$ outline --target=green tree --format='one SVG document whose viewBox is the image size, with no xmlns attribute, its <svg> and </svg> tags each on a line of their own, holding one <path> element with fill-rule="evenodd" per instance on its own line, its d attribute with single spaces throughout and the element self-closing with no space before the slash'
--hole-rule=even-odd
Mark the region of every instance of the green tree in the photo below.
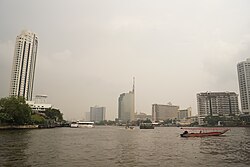
<svg viewBox="0 0 250 167">
<path fill-rule="evenodd" d="M 142 122 L 144 123 L 152 123 L 152 121 L 151 120 L 147 118 L 147 119 Z"/>
<path fill-rule="evenodd" d="M 42 116 L 38 114 L 33 114 L 31 117 L 31 121 L 35 124 L 44 124 L 46 120 L 45 120 L 44 116 Z"/>
<path fill-rule="evenodd" d="M 171 119 L 166 119 L 165 121 L 164 119 L 164 124 L 172 124 L 173 122 L 173 120 Z"/>
<path fill-rule="evenodd" d="M 31 111 L 32 111 L 28 104 L 26 104 L 26 102 L 24 98 L 22 97 L 17 97 L 11 96 L 13 97 L 8 97 L 0 99 L 0 118 L 1 122 L 9 123 L 19 125 L 30 123 L 31 119 Z"/>
<path fill-rule="evenodd" d="M 218 125 L 218 122 L 224 120 L 218 116 L 208 116 L 206 117 L 205 117 L 204 121 L 207 122 L 207 123 L 209 126 L 213 126 Z"/>
<path fill-rule="evenodd" d="M 13 122 L 13 118 L 7 113 L 4 113 L 0 112 L 0 125 L 2 123 L 6 123 Z"/>
<path fill-rule="evenodd" d="M 47 109 L 45 111 L 45 115 L 50 119 L 52 119 L 56 121 L 63 121 L 63 115 L 60 111 L 60 110 L 52 108 Z"/>
</svg>

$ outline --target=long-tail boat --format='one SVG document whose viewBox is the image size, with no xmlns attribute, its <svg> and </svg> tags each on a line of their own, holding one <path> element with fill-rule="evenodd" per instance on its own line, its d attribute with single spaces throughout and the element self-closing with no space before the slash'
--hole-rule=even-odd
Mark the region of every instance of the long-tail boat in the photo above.
<svg viewBox="0 0 250 167">
<path fill-rule="evenodd" d="M 184 130 L 185 131 L 181 134 L 179 135 L 182 137 L 198 137 L 215 136 L 219 136 L 225 133 L 231 129 L 228 128 L 180 128 Z"/>
</svg>

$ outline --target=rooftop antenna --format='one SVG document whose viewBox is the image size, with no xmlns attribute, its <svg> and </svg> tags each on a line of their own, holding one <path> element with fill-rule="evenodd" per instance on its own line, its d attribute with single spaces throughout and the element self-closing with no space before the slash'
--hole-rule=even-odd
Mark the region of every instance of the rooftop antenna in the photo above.
<svg viewBox="0 0 250 167">
<path fill-rule="evenodd" d="M 135 89 L 135 77 L 133 77 L 133 88 L 132 92 L 134 93 Z"/>
</svg>

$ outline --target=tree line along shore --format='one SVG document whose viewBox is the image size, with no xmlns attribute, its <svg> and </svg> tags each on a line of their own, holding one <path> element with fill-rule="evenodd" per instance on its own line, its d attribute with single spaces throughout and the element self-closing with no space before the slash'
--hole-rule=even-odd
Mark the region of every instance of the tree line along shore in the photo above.
<svg viewBox="0 0 250 167">
<path fill-rule="evenodd" d="M 28 105 L 23 97 L 13 97 L 15 96 L 10 97 L 0 98 L 0 129 L 24 129 L 45 128 L 50 128 L 59 126 L 63 126 L 66 122 L 63 118 L 63 114 L 57 109 L 51 108 L 47 109 L 43 112 L 33 112 L 30 106 Z"/>
</svg>

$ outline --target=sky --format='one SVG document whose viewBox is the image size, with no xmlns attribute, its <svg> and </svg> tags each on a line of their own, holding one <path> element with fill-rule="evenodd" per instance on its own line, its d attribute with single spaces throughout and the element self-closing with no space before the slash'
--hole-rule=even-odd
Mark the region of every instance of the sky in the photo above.
<svg viewBox="0 0 250 167">
<path fill-rule="evenodd" d="M 250 57 L 250 0 L 244 0 L 102 0 L 21 0 L 0 0 L 0 98 L 8 96 L 15 41 L 16 36 L 20 34 L 22 30 L 29 30 L 37 34 L 39 42 L 33 94 L 43 94 L 48 95 L 48 102 L 64 114 L 64 120 L 83 119 L 90 108 L 96 105 L 107 107 L 106 118 L 111 121 L 118 117 L 118 98 L 120 94 L 132 90 L 133 78 L 135 76 L 136 112 L 151 114 L 152 104 L 166 104 L 170 102 L 174 105 L 178 105 L 181 110 L 192 106 L 192 115 L 197 114 L 196 94 L 200 92 L 215 91 L 232 91 L 239 94 L 237 71 L 237 63 L 245 60 Z"/>
</svg>

